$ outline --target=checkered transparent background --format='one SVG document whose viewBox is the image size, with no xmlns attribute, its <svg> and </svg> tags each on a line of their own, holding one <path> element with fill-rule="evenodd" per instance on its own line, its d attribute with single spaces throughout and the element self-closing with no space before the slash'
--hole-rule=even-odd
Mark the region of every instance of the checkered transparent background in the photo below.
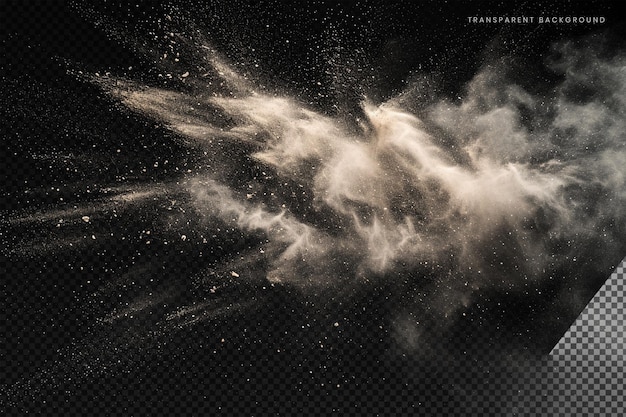
<svg viewBox="0 0 626 417">
<path fill-rule="evenodd" d="M 624 336 L 626 328 L 624 310 L 624 286 L 626 259 L 609 278 L 546 358 L 529 367 L 514 390 L 513 396 L 517 397 L 507 415 L 514 416 L 534 416 L 539 415 L 562 416 L 626 416 L 625 385 L 625 353 Z"/>
</svg>

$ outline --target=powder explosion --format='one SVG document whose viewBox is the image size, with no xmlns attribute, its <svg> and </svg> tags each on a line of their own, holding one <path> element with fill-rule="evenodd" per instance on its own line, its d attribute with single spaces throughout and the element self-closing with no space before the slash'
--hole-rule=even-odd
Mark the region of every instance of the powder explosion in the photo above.
<svg viewBox="0 0 626 417">
<path fill-rule="evenodd" d="M 7 380 L 0 384 L 0 407 L 14 407 L 17 416 L 34 411 L 112 415 L 181 413 L 181 404 L 197 404 L 191 413 L 235 415 L 303 415 L 319 406 L 319 414 L 414 415 L 492 414 L 494 406 L 507 415 L 519 414 L 526 367 L 541 366 L 534 361 L 552 348 L 626 252 L 626 63 L 622 39 L 616 48 L 610 32 L 574 39 L 585 30 L 507 24 L 499 33 L 464 20 L 479 13 L 472 5 L 408 3 L 314 2 L 291 7 L 279 2 L 184 2 L 159 6 L 105 2 L 100 7 L 73 1 L 59 21 L 68 22 L 58 42 L 49 40 L 49 32 L 16 18 L 6 53 L 9 72 L 3 116 L 13 128 L 7 147 L 8 208 L 0 219 L 3 256 L 10 266 L 3 290 L 12 331 L 6 347 Z M 544 43 L 523 62 L 515 53 L 535 48 L 537 39 Z M 73 41 L 81 29 L 87 33 L 85 46 Z M 501 46 L 511 39 L 521 41 L 520 49 Z"/>
<path fill-rule="evenodd" d="M 510 71 L 501 63 L 488 64 L 467 84 L 465 97 L 458 101 L 438 100 L 415 112 L 419 86 L 410 86 L 407 91 L 379 105 L 365 99 L 355 120 L 321 113 L 288 96 L 256 92 L 252 83 L 235 73 L 212 51 L 205 55 L 227 92 L 216 92 L 207 76 L 184 74 L 191 87 L 188 93 L 142 86 L 121 80 L 110 90 L 128 106 L 161 121 L 205 151 L 212 170 L 195 177 L 190 188 L 198 212 L 253 234 L 262 233 L 267 280 L 303 287 L 338 286 L 376 279 L 428 281 L 432 275 L 438 276 L 436 285 L 445 302 L 436 297 L 431 306 L 449 312 L 472 303 L 473 293 L 488 288 L 509 292 L 529 291 L 567 265 L 581 260 L 590 246 L 601 247 L 605 258 L 595 260 L 599 266 L 617 260 L 625 216 L 618 210 L 624 204 L 626 179 L 620 167 L 626 163 L 624 107 L 626 103 L 626 76 L 623 57 L 600 58 L 592 49 L 565 43 L 557 47 L 561 57 L 550 64 L 553 70 L 563 74 L 563 80 L 549 95 L 529 93 L 503 76 Z"/>
</svg>

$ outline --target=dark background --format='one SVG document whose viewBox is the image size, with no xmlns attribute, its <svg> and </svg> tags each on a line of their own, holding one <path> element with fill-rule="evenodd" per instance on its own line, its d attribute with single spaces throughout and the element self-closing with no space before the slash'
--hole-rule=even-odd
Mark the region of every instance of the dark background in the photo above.
<svg viewBox="0 0 626 417">
<path fill-rule="evenodd" d="M 165 309 L 200 299 L 207 295 L 187 280 L 208 262 L 197 257 L 200 249 L 158 246 L 139 250 L 138 232 L 155 224 L 163 213 L 161 200 L 132 209 L 121 219 L 93 225 L 96 229 L 128 237 L 123 243 L 109 239 L 83 250 L 63 250 L 17 255 L 8 249 L 33 242 L 52 242 L 59 232 L 46 223 L 9 223 L 14 213 L 52 210 L 62 206 L 101 201 L 103 187 L 122 184 L 150 184 L 181 179 L 183 170 L 200 162 L 200 152 L 187 147 L 169 130 L 125 109 L 95 86 L 76 76 L 77 71 L 114 74 L 161 87 L 178 88 L 176 81 L 162 80 L 153 59 L 162 41 L 146 35 L 152 31 L 166 31 L 168 23 L 155 23 L 166 14 L 194 26 L 243 73 L 252 72 L 272 88 L 287 90 L 326 113 L 355 111 L 364 94 L 378 102 L 401 92 L 407 83 L 426 74 L 438 96 L 456 97 L 487 57 L 497 55 L 523 62 L 525 70 L 518 81 L 530 89 L 553 85 L 560 79 L 543 66 L 554 41 L 604 33 L 615 48 L 623 45 L 625 16 L 623 2 L 522 2 L 486 1 L 475 4 L 457 1 L 313 2 L 241 1 L 140 3 L 100 2 L 96 5 L 55 1 L 1 1 L 0 6 L 0 57 L 2 160 L 0 172 L 2 251 L 2 407 L 18 416 L 28 411 L 45 415 L 341 415 L 463 415 L 468 402 L 480 403 L 485 416 L 506 408 L 507 390 L 524 364 L 510 365 L 548 352 L 561 335 L 538 327 L 542 310 L 539 301 L 503 299 L 510 306 L 506 314 L 496 309 L 490 313 L 505 330 L 484 329 L 479 318 L 449 333 L 431 329 L 428 353 L 416 358 L 394 349 L 387 323 L 395 288 L 381 288 L 354 295 L 348 306 L 331 300 L 321 306 L 286 287 L 261 292 L 261 283 L 233 283 L 219 302 L 221 307 L 236 299 L 262 299 L 261 308 L 209 321 L 202 325 L 156 334 L 151 316 L 142 317 L 139 325 L 127 320 L 110 327 L 95 325 L 96 320 L 135 294 L 116 293 L 94 298 L 93 291 L 115 275 L 132 271 L 131 260 L 142 265 L 137 292 L 171 288 Z M 608 18 L 605 26 L 468 24 L 466 16 L 600 15 Z M 213 256 L 216 263 L 254 244 L 235 234 L 222 237 L 223 248 Z M 38 156 L 72 154 L 71 168 Z M 331 330 L 334 321 L 350 318 L 340 332 Z M 590 298 L 602 282 L 595 281 L 586 292 Z M 181 58 L 181 65 L 194 62 L 193 52 Z M 170 168 L 153 165 L 154 160 L 170 160 Z M 361 68 L 347 74 L 342 68 Z"/>
</svg>

